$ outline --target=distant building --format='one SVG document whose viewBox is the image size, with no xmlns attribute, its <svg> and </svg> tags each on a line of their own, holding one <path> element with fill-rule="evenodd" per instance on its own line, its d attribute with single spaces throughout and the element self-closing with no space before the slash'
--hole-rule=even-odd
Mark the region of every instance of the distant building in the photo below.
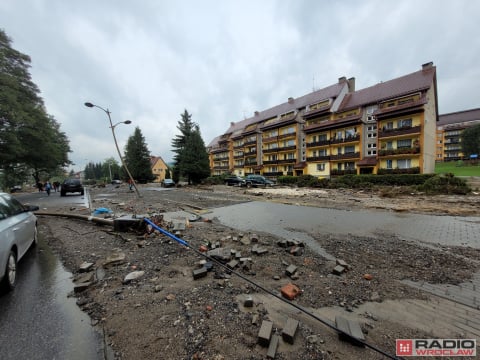
<svg viewBox="0 0 480 360">
<path fill-rule="evenodd" d="M 451 161 L 464 159 L 464 154 L 462 153 L 461 140 L 461 135 L 464 130 L 469 127 L 480 124 L 480 108 L 474 109 L 440 115 L 438 124 L 437 125 L 437 134 L 436 157 L 436 161 Z"/>
<path fill-rule="evenodd" d="M 295 99 L 290 97 L 287 102 L 266 110 L 255 112 L 253 117 L 231 124 L 228 130 L 211 141 L 208 146 L 212 176 L 230 173 L 242 176 L 250 174 L 261 174 L 268 177 L 287 175 L 310 175 L 327 178 L 335 175 L 352 174 L 409 173 L 434 173 L 436 126 L 438 116 L 436 68 L 432 63 L 425 63 L 419 71 L 360 90 L 355 91 L 355 78 L 341 77 L 335 84 Z"/>
<path fill-rule="evenodd" d="M 155 177 L 156 178 L 152 181 L 158 183 L 165 179 L 166 173 L 168 166 L 162 158 L 157 156 L 151 156 L 150 159 L 151 166 L 152 172 Z"/>
</svg>

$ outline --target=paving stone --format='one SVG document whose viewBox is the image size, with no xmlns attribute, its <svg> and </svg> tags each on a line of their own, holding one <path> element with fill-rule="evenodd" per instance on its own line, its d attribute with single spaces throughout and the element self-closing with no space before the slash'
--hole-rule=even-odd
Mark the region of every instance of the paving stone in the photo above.
<svg viewBox="0 0 480 360">
<path fill-rule="evenodd" d="M 275 357 L 279 342 L 280 337 L 276 334 L 274 334 L 271 339 L 267 352 L 267 358 L 272 359 L 276 358 Z"/>
<path fill-rule="evenodd" d="M 292 344 L 294 343 L 294 339 L 299 323 L 298 321 L 292 318 L 287 318 L 287 322 L 282 331 L 282 337 L 285 342 Z"/>
<path fill-rule="evenodd" d="M 265 320 L 261 322 L 263 323 L 262 324 L 258 334 L 258 343 L 262 346 L 266 347 L 269 345 L 272 334 L 273 326 L 273 322 L 271 321 Z"/>
<path fill-rule="evenodd" d="M 336 259 L 336 264 L 341 266 L 345 268 L 346 269 L 350 269 L 350 265 L 345 262 L 344 260 L 340 259 Z"/>
<path fill-rule="evenodd" d="M 205 267 L 204 267 L 197 269 L 193 270 L 193 278 L 194 280 L 207 276 L 207 268 Z"/>
<path fill-rule="evenodd" d="M 340 338 L 351 342 L 357 345 L 361 345 L 363 344 L 357 340 L 365 341 L 364 335 L 358 322 L 351 320 L 345 318 L 337 315 L 335 318 L 336 327 L 344 333 L 339 333 Z"/>
<path fill-rule="evenodd" d="M 292 264 L 293 265 L 289 265 L 285 271 L 285 272 L 287 276 L 291 276 L 297 271 L 298 267 Z"/>
<path fill-rule="evenodd" d="M 336 275 L 340 275 L 344 272 L 345 272 L 346 269 L 342 266 L 341 265 L 337 265 L 332 271 L 332 273 Z"/>
<path fill-rule="evenodd" d="M 238 265 L 239 261 L 235 260 L 231 260 L 231 261 L 226 264 L 226 265 L 229 269 L 233 269 Z"/>
<path fill-rule="evenodd" d="M 254 303 L 253 298 L 251 296 L 247 296 L 244 301 L 244 307 L 253 307 Z"/>
</svg>

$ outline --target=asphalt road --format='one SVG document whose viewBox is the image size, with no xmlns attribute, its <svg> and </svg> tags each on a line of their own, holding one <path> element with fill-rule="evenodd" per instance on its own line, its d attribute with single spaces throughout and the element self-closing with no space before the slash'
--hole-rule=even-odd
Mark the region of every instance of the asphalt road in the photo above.
<svg viewBox="0 0 480 360">
<path fill-rule="evenodd" d="M 12 359 L 18 360 L 23 359 L 73 359 L 105 359 L 105 354 L 102 336 L 94 330 L 87 315 L 82 312 L 75 303 L 75 299 L 67 297 L 74 287 L 71 281 L 71 274 L 65 270 L 60 262 L 48 247 L 40 234 L 38 246 L 30 251 L 19 263 L 18 272 L 18 283 L 15 291 L 5 294 L 0 294 L 0 356 L 1 360 Z M 60 197 L 60 193 L 52 193 L 48 197 L 45 192 L 27 194 L 19 194 L 15 196 L 22 202 L 39 205 L 41 209 L 52 209 L 59 205 L 70 203 L 75 206 L 86 201 L 81 195 L 75 196 Z"/>
</svg>

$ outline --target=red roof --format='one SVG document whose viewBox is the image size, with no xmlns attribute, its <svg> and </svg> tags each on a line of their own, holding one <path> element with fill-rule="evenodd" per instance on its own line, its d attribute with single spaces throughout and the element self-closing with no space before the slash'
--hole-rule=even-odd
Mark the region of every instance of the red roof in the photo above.
<svg viewBox="0 0 480 360">
<path fill-rule="evenodd" d="M 436 67 L 432 66 L 426 69 L 418 71 L 401 77 L 377 84 L 373 86 L 347 94 L 341 104 L 339 111 L 344 111 L 350 109 L 357 108 L 364 105 L 377 103 L 389 99 L 428 89 L 432 86 L 434 86 Z"/>
<path fill-rule="evenodd" d="M 480 108 L 476 108 L 478 109 L 474 109 L 456 112 L 445 114 L 439 116 L 439 121 L 437 124 L 437 126 L 453 124 L 472 121 L 480 120 Z"/>
</svg>

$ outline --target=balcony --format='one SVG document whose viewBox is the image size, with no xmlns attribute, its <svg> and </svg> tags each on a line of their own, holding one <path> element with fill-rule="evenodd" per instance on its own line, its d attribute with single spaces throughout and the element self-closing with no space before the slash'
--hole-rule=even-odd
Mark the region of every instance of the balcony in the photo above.
<svg viewBox="0 0 480 360">
<path fill-rule="evenodd" d="M 264 163 L 262 164 L 267 165 L 278 164 L 278 160 L 267 160 L 262 162 Z"/>
<path fill-rule="evenodd" d="M 420 152 L 420 147 L 405 147 L 407 148 L 387 149 L 383 149 L 379 150 L 378 155 L 382 157 L 385 156 L 390 156 L 406 154 L 419 154 Z"/>
<path fill-rule="evenodd" d="M 344 138 L 335 139 L 335 138 L 330 140 L 330 144 L 346 143 L 351 142 L 355 142 L 360 140 L 360 135 L 356 134 L 358 135 L 352 136 L 348 136 Z"/>
<path fill-rule="evenodd" d="M 291 137 L 295 137 L 296 135 L 296 134 L 294 131 L 293 133 L 283 134 L 278 136 L 278 139 L 282 139 Z"/>
<path fill-rule="evenodd" d="M 257 153 L 256 149 L 255 151 L 249 151 L 244 153 L 244 156 L 256 155 Z"/>
<path fill-rule="evenodd" d="M 399 169 L 398 168 L 394 169 L 380 168 L 377 173 L 379 175 L 398 174 L 419 174 L 420 172 L 420 168 L 418 167 L 411 167 L 413 168 Z"/>
<path fill-rule="evenodd" d="M 263 149 L 263 152 L 264 154 L 269 153 L 273 153 L 278 152 L 279 148 L 273 148 L 269 149 Z"/>
<path fill-rule="evenodd" d="M 276 150 L 281 151 L 285 151 L 294 150 L 296 149 L 296 145 L 294 145 L 290 146 L 280 147 Z"/>
<path fill-rule="evenodd" d="M 292 158 L 294 159 L 288 159 L 278 160 L 278 164 L 282 164 L 295 163 L 296 161 L 296 159 Z"/>
<path fill-rule="evenodd" d="M 330 160 L 330 156 L 328 155 L 324 156 L 319 156 L 307 157 L 307 161 L 328 161 Z"/>
<path fill-rule="evenodd" d="M 326 140 L 322 141 L 317 141 L 311 142 L 306 144 L 307 148 L 312 147 L 328 146 L 330 143 L 330 141 L 329 140 Z"/>
<path fill-rule="evenodd" d="M 242 155 L 236 155 L 235 154 L 234 159 L 240 159 L 244 158 L 244 157 L 243 153 Z"/>
<path fill-rule="evenodd" d="M 246 161 L 245 162 L 245 166 L 248 166 L 257 165 L 257 161 L 255 160 L 248 160 Z"/>
<path fill-rule="evenodd" d="M 353 159 L 360 158 L 360 154 L 359 152 L 356 152 L 352 153 L 347 153 L 334 155 L 330 155 L 330 160 L 335 161 L 333 160 L 338 160 Z"/>
<path fill-rule="evenodd" d="M 263 176 L 268 177 L 272 177 L 283 176 L 283 172 L 265 172 L 264 171 Z"/>
<path fill-rule="evenodd" d="M 254 145 L 258 142 L 255 140 L 251 140 L 253 141 L 247 141 L 243 144 L 245 145 L 243 146 Z"/>
<path fill-rule="evenodd" d="M 394 137 L 402 135 L 414 134 L 422 132 L 421 131 L 421 127 L 420 125 L 418 126 L 413 126 L 415 127 L 407 126 L 399 128 L 388 129 L 384 127 L 381 131 L 378 132 L 378 137 L 381 138 L 390 137 Z"/>
</svg>

